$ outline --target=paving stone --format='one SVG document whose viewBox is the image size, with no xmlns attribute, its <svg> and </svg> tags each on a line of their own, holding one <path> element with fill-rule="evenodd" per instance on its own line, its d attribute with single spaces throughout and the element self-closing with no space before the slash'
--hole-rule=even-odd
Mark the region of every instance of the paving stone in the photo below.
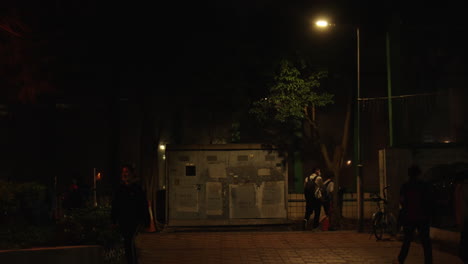
<svg viewBox="0 0 468 264">
<path fill-rule="evenodd" d="M 392 263 L 399 251 L 401 245 L 401 241 L 376 241 L 367 234 L 350 231 L 320 232 L 315 233 L 309 232 L 288 231 L 276 232 L 255 232 L 246 231 L 242 232 L 188 232 L 166 233 L 148 233 L 140 234 L 137 238 L 137 246 L 142 264 L 163 263 L 223 263 L 227 264 L 236 263 L 256 263 L 315 264 L 319 263 L 370 264 L 377 264 Z M 463 264 L 457 257 L 433 248 L 434 264 L 442 263 Z M 418 243 L 412 243 L 406 264 L 412 264 L 423 263 L 423 249 Z"/>
</svg>

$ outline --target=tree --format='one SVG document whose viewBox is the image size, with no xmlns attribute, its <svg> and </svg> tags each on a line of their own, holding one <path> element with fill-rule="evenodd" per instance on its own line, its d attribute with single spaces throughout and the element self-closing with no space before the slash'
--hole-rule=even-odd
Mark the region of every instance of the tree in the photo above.
<svg viewBox="0 0 468 264">
<path fill-rule="evenodd" d="M 316 107 L 322 107 L 334 102 L 332 94 L 320 91 L 321 79 L 327 77 L 327 72 L 321 71 L 307 73 L 304 65 L 301 72 L 289 61 L 283 60 L 280 65 L 280 70 L 274 79 L 274 83 L 269 90 L 268 96 L 255 102 L 250 112 L 255 115 L 269 136 L 270 135 L 269 143 L 274 143 L 284 150 L 285 148 L 298 150 L 301 147 L 319 147 L 327 168 L 335 177 L 335 186 L 339 187 L 339 176 L 344 164 L 344 159 L 347 150 L 349 135 L 349 126 L 351 113 L 350 104 L 348 104 L 342 134 L 341 142 L 330 149 L 334 151 L 329 151 L 326 144 L 320 141 L 318 125 L 315 116 Z M 338 207 L 338 192 L 334 191 L 334 203 L 335 213 L 342 211 Z M 341 215 L 339 214 L 334 217 L 338 222 Z"/>
<path fill-rule="evenodd" d="M 344 158 L 346 154 L 349 140 L 349 128 L 351 113 L 351 105 L 348 101 L 344 123 L 342 136 L 340 145 L 334 145 L 334 151 L 329 153 L 327 146 L 322 143 L 320 144 L 321 152 L 326 164 L 327 168 L 332 172 L 333 172 L 335 185 L 335 190 L 333 194 L 333 207 L 337 209 L 333 211 L 334 217 L 332 217 L 334 223 L 330 223 L 333 225 L 339 224 L 341 217 L 341 209 L 338 202 L 338 189 L 340 186 L 340 177 L 341 171 L 345 164 L 344 162 Z"/>
<path fill-rule="evenodd" d="M 262 125 L 266 133 L 270 136 L 269 141 L 273 142 L 281 147 L 292 146 L 299 146 L 306 142 L 315 142 L 318 138 L 317 126 L 315 118 L 315 108 L 327 105 L 333 103 L 333 95 L 325 92 L 320 92 L 320 80 L 327 77 L 327 72 L 323 71 L 313 72 L 307 73 L 303 67 L 304 72 L 299 71 L 289 60 L 284 60 L 280 62 L 279 72 L 274 78 L 274 83 L 269 89 L 268 96 L 253 103 L 253 106 L 250 111 Z"/>
</svg>

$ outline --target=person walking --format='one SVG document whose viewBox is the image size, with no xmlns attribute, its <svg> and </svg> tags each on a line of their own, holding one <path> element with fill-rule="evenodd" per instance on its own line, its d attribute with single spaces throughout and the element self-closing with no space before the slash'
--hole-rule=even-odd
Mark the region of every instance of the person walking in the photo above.
<svg viewBox="0 0 468 264">
<path fill-rule="evenodd" d="M 65 193 L 64 200 L 64 207 L 67 209 L 72 209 L 81 208 L 82 206 L 83 199 L 82 198 L 82 193 L 81 189 L 78 184 L 77 180 L 73 177 L 72 181 L 71 185 L 70 185 L 67 193 Z"/>
<path fill-rule="evenodd" d="M 432 264 L 432 243 L 430 237 L 430 224 L 433 214 L 434 201 L 433 198 L 434 197 L 431 185 L 419 179 L 421 172 L 420 168 L 418 166 L 414 165 L 408 168 L 408 172 L 409 180 L 402 185 L 400 191 L 400 203 L 401 207 L 400 214 L 400 218 L 404 234 L 404 239 L 398 257 L 398 263 L 404 263 L 409 251 L 410 246 L 414 235 L 415 230 L 417 230 L 423 247 L 425 264 Z"/>
<path fill-rule="evenodd" d="M 124 240 L 125 253 L 128 264 L 138 264 L 138 258 L 135 245 L 135 238 L 140 228 L 149 226 L 150 222 L 150 218 L 148 208 L 148 204 L 145 193 L 140 186 L 137 178 L 134 173 L 133 167 L 129 165 L 123 165 L 121 171 L 121 183 L 114 195 L 112 203 L 111 216 L 114 227 L 118 227 Z"/>
<path fill-rule="evenodd" d="M 320 168 L 314 168 L 312 174 L 305 178 L 304 183 L 304 193 L 306 204 L 305 213 L 303 223 L 303 230 L 307 229 L 307 225 L 310 217 L 314 212 L 313 226 L 312 224 L 313 229 L 317 229 L 319 225 L 321 205 L 322 207 L 320 189 L 323 185 L 323 181 L 321 175 Z"/>
<path fill-rule="evenodd" d="M 456 174 L 454 182 L 455 186 L 454 195 L 454 202 L 456 221 L 458 227 L 460 231 L 459 247 L 458 251 L 458 255 L 464 264 L 468 263 L 468 170 L 463 170 Z"/>
</svg>

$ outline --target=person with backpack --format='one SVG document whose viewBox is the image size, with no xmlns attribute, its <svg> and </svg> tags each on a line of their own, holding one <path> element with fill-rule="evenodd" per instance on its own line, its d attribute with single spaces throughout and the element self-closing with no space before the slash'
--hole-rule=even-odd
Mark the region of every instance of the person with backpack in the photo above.
<svg viewBox="0 0 468 264">
<path fill-rule="evenodd" d="M 313 226 L 312 224 L 313 230 L 319 227 L 320 212 L 322 204 L 321 200 L 322 198 L 322 193 L 323 181 L 321 175 L 320 168 L 314 168 L 313 173 L 304 179 L 304 194 L 306 202 L 305 214 L 303 222 L 303 230 L 305 230 L 310 217 L 314 212 Z"/>
<path fill-rule="evenodd" d="M 322 223 L 322 229 L 325 231 L 331 230 L 330 225 L 332 223 L 333 205 L 333 195 L 334 189 L 333 174 L 331 171 L 327 171 L 324 175 L 325 180 L 323 184 L 323 189 L 324 193 L 323 197 L 322 202 L 326 216 Z"/>
</svg>

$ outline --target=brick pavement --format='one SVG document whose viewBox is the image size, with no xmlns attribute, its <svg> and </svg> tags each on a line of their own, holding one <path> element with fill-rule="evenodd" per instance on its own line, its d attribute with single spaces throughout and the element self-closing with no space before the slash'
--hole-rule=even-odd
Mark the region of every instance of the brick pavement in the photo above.
<svg viewBox="0 0 468 264">
<path fill-rule="evenodd" d="M 381 263 L 392 263 L 399 251 L 401 241 L 377 241 L 368 234 L 351 231 L 320 232 L 300 231 L 269 232 L 255 231 L 243 231 L 237 232 L 229 231 L 227 232 L 193 232 L 149 233 L 141 234 L 137 239 L 137 245 L 142 264 L 158 263 L 221 263 L 225 264 L 236 263 L 289 263 L 293 264 L 312 263 L 358 263 L 362 264 Z M 434 264 L 458 264 L 462 263 L 456 256 L 434 249 Z M 423 263 L 423 251 L 420 244 L 413 243 L 406 263 L 411 264 Z"/>
</svg>

